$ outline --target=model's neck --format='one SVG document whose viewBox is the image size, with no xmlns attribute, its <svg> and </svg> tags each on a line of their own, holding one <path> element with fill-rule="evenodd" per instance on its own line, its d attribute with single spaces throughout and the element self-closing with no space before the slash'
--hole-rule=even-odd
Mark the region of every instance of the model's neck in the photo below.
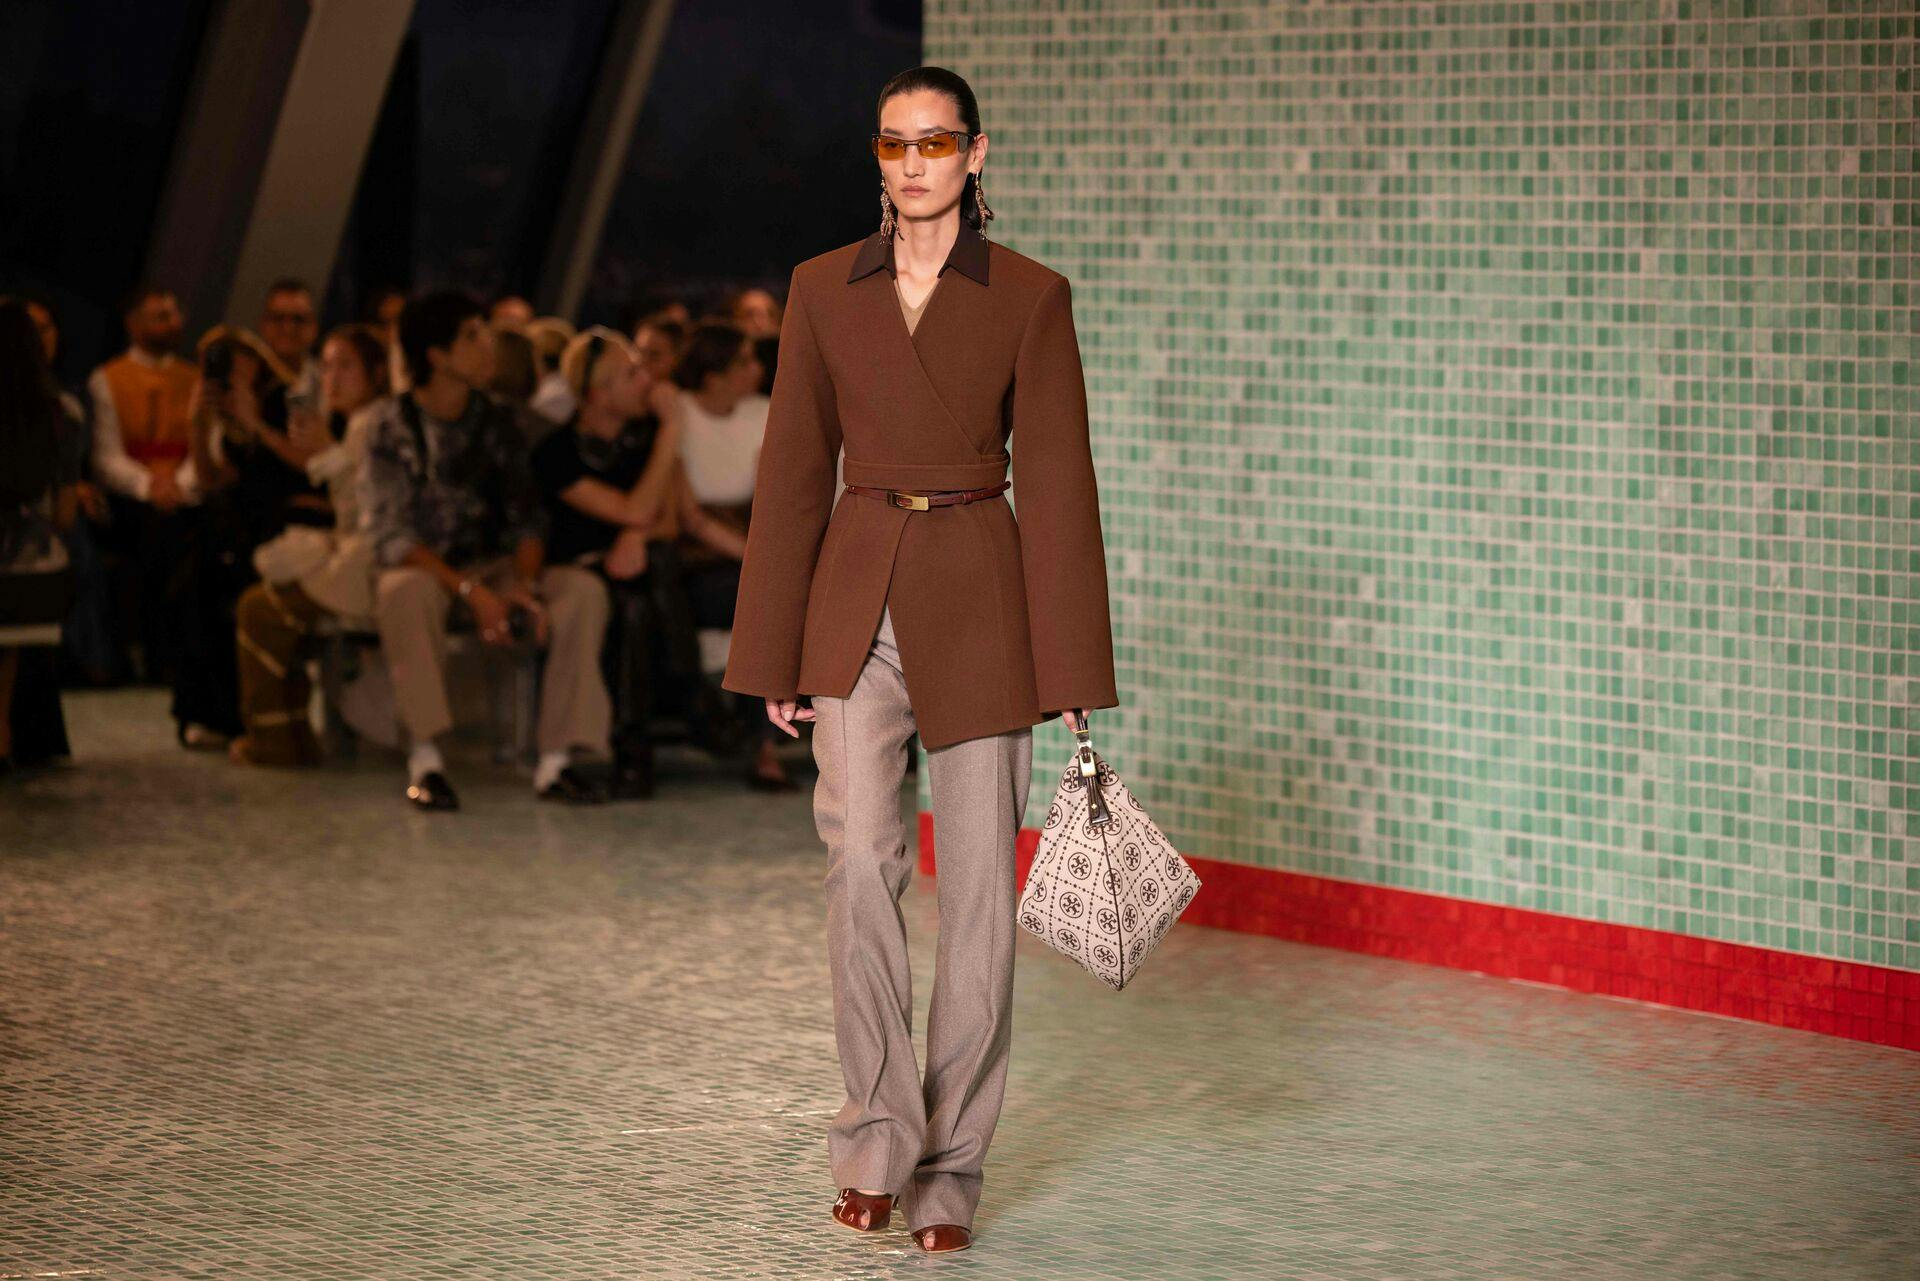
<svg viewBox="0 0 1920 1281">
<path fill-rule="evenodd" d="M 903 273 L 916 278 L 935 275 L 946 260 L 960 232 L 960 216 L 957 202 L 953 208 L 936 217 L 922 220 L 899 219 L 894 247 L 895 274 Z"/>
</svg>

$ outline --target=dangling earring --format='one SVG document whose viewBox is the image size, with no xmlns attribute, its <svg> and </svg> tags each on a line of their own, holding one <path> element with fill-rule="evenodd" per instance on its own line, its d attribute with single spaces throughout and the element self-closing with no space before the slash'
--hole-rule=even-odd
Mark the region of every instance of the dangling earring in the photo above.
<svg viewBox="0 0 1920 1281">
<path fill-rule="evenodd" d="M 981 175 L 976 171 L 973 175 L 975 202 L 980 215 L 976 227 L 980 235 L 984 237 L 986 233 L 986 222 L 997 216 L 985 202 Z"/>
<path fill-rule="evenodd" d="M 890 241 L 894 237 L 895 225 L 895 212 L 893 204 L 888 195 L 885 180 L 881 179 L 879 196 L 882 212 L 880 227 L 880 234 Z"/>
</svg>

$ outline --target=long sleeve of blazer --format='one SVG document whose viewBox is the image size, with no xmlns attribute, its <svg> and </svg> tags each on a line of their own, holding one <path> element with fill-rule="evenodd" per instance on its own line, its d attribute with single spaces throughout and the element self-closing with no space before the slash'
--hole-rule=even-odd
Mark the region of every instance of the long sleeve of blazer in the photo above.
<svg viewBox="0 0 1920 1281">
<path fill-rule="evenodd" d="M 915 330 L 907 330 L 893 285 L 892 246 L 878 234 L 799 264 L 792 277 L 723 686 L 770 698 L 850 694 L 884 609 L 890 609 L 919 735 L 927 748 L 1040 723 L 1067 708 L 1117 706 L 1104 553 L 1083 375 L 1066 277 L 963 226 Z M 873 497 L 836 492 L 836 464 L 843 446 L 845 482 L 907 492 L 987 487 L 1011 476 L 1013 493 L 962 506 L 915 511 Z"/>
</svg>

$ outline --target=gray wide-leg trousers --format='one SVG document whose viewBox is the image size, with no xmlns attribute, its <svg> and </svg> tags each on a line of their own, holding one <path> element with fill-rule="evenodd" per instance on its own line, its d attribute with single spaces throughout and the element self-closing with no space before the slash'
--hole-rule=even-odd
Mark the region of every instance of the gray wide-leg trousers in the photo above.
<svg viewBox="0 0 1920 1281">
<path fill-rule="evenodd" d="M 1032 727 L 975 738 L 928 751 L 936 851 L 939 934 L 927 1032 L 928 1061 L 923 1083 L 912 1043 L 913 1012 L 906 933 L 899 903 L 914 870 L 900 798 L 914 725 L 888 610 L 884 612 L 855 687 L 847 698 L 814 696 L 813 752 L 820 772 L 813 801 L 816 826 L 830 856 L 825 884 L 836 1040 L 848 1098 L 827 1131 L 834 1186 L 894 1192 L 912 1230 L 944 1222 L 971 1228 L 982 1187 L 984 1158 L 1002 1107 L 1010 1045 L 1016 915 L 1015 842 L 1031 782 Z"/>
</svg>

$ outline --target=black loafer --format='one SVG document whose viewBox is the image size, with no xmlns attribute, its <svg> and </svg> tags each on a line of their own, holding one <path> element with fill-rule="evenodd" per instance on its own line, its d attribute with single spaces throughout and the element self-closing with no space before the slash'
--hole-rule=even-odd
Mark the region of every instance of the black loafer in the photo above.
<svg viewBox="0 0 1920 1281">
<path fill-rule="evenodd" d="M 649 751 L 644 753 L 622 754 L 616 757 L 609 792 L 610 800 L 650 799 L 656 792 L 653 754 Z"/>
<path fill-rule="evenodd" d="M 605 793 L 579 773 L 575 768 L 569 766 L 561 771 L 552 783 L 538 792 L 539 798 L 573 804 L 599 804 L 607 799 Z"/>
<path fill-rule="evenodd" d="M 408 800 L 417 808 L 424 810 L 458 810 L 459 799 L 444 774 L 438 771 L 429 771 L 418 782 L 409 785 L 406 794 Z"/>
</svg>

